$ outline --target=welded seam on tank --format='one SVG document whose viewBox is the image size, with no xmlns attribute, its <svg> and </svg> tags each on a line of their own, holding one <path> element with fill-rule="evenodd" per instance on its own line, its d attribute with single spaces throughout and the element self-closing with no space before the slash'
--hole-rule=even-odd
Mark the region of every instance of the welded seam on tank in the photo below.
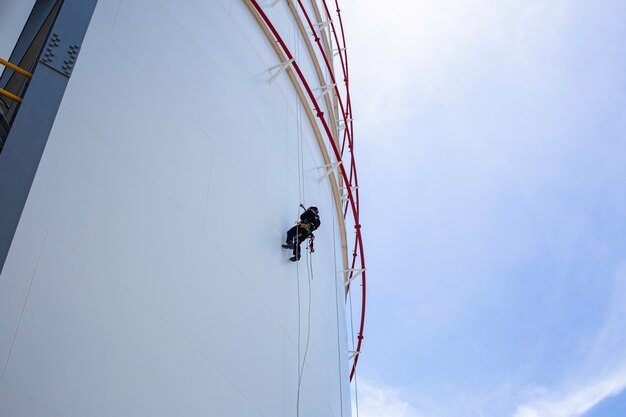
<svg viewBox="0 0 626 417">
<path fill-rule="evenodd" d="M 1 379 L 4 380 L 5 376 L 13 351 L 14 347 L 21 325 L 22 319 L 24 315 L 34 281 L 38 271 L 41 259 L 47 238 L 48 232 L 46 229 L 44 236 L 39 252 L 37 259 L 36 265 L 30 280 L 29 287 L 21 310 L 20 315 L 16 329 L 13 338 L 9 352 L 4 366 Z"/>
</svg>

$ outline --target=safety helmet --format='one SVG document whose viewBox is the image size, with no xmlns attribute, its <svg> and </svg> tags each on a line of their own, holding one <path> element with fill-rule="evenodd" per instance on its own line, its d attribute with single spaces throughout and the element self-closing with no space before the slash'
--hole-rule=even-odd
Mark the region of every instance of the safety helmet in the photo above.
<svg viewBox="0 0 626 417">
<path fill-rule="evenodd" d="M 317 214 L 319 214 L 318 208 L 315 206 L 312 206 L 308 207 L 308 210 L 310 210 Z"/>
</svg>

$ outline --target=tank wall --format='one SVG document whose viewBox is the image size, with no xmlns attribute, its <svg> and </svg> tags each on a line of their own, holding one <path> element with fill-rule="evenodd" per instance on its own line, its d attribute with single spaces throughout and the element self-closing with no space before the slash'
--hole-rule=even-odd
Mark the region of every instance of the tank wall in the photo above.
<svg viewBox="0 0 626 417">
<path fill-rule="evenodd" d="M 299 359 L 304 355 L 309 324 L 311 330 L 301 389 L 301 416 L 349 416 L 347 353 L 342 289 L 337 271 L 341 269 L 339 234 L 329 183 L 318 181 L 323 173 L 321 153 L 291 84 L 285 74 L 269 87 L 269 69 L 278 59 L 242 1 L 100 0 L 87 34 L 0 279 L 0 366 L 4 367 L 0 387 L 0 414 L 28 411 L 29 415 L 98 416 L 126 415 L 139 416 L 291 416 L 295 414 Z M 310 269 L 305 255 L 300 263 L 289 263 L 289 253 L 279 247 L 297 216 L 299 203 L 318 205 L 322 218 Z M 301 43 L 285 4 L 280 4 L 282 27 L 291 28 L 291 38 Z M 309 322 L 309 283 L 311 290 L 311 317 Z"/>
</svg>

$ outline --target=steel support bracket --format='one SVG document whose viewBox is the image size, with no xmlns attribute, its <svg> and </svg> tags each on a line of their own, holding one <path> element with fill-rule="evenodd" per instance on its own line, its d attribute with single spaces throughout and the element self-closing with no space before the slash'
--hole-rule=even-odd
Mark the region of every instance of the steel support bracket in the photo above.
<svg viewBox="0 0 626 417">
<path fill-rule="evenodd" d="M 348 188 L 348 187 L 342 186 L 340 186 L 339 189 L 341 190 L 342 194 L 340 198 L 341 202 L 344 203 L 349 200 L 349 193 L 345 192 Z M 359 188 L 356 186 L 352 186 L 348 189 L 350 189 L 352 193 L 357 192 L 355 191 Z"/>
<path fill-rule="evenodd" d="M 332 20 L 327 20 L 325 21 L 314 23 L 314 27 L 315 26 L 320 30 L 322 30 L 328 27 L 332 22 Z"/>
<path fill-rule="evenodd" d="M 320 91 L 321 89 L 321 94 L 316 97 L 316 100 L 318 100 L 331 91 L 335 88 L 336 84 L 337 83 L 331 83 L 333 84 L 328 84 L 321 87 L 314 89 Z"/>
<path fill-rule="evenodd" d="M 352 121 L 352 118 L 347 118 L 344 120 L 338 120 L 337 123 L 337 128 L 338 130 L 342 130 L 346 128 L 347 124 Z"/>
<path fill-rule="evenodd" d="M 351 360 L 353 359 L 360 354 L 360 351 L 349 351 L 349 360 Z"/>
<path fill-rule="evenodd" d="M 344 287 L 348 287 L 354 279 L 355 279 L 364 272 L 367 270 L 363 268 L 361 269 L 348 269 L 340 272 L 343 273 L 353 273 L 352 277 L 344 283 Z"/>
<path fill-rule="evenodd" d="M 330 164 L 327 164 L 317 168 L 323 168 L 327 170 L 326 172 L 319 180 L 320 183 L 326 179 L 332 172 L 342 164 L 342 161 L 338 161 Z"/>
<path fill-rule="evenodd" d="M 344 48 L 333 49 L 332 54 L 333 52 L 333 56 L 336 56 L 342 52 L 345 52 L 346 50 L 345 46 Z"/>
<path fill-rule="evenodd" d="M 296 61 L 293 58 L 272 67 L 268 70 L 271 74 L 273 70 L 274 71 L 276 71 L 274 73 L 268 81 L 270 85 L 284 72 Z"/>
</svg>

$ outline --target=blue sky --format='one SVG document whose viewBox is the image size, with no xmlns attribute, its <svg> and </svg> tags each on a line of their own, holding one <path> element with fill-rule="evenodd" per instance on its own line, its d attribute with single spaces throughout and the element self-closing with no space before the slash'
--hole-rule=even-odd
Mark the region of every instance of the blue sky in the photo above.
<svg viewBox="0 0 626 417">
<path fill-rule="evenodd" d="M 626 48 L 626 1 L 398 0 L 394 1 L 362 0 L 341 2 L 348 41 L 365 244 L 367 253 L 369 303 L 364 348 L 359 371 L 360 417 L 464 416 L 499 417 L 606 417 L 626 408 L 626 295 Z"/>
</svg>

